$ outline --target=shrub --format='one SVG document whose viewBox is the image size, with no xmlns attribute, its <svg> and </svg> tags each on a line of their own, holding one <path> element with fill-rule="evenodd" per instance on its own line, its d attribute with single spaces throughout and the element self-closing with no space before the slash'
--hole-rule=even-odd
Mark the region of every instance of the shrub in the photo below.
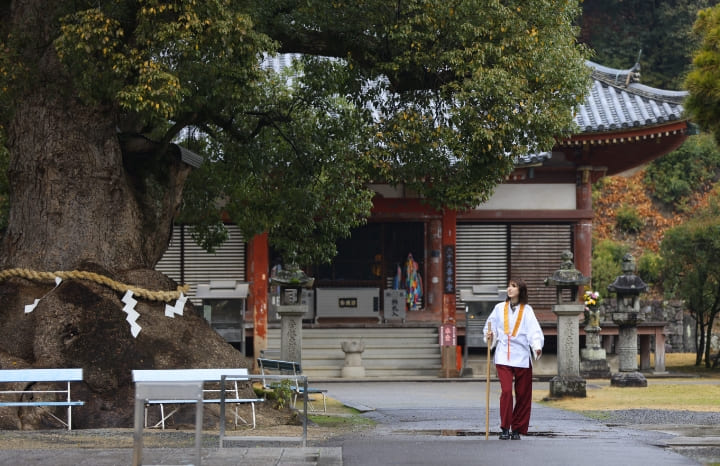
<svg viewBox="0 0 720 466">
<path fill-rule="evenodd" d="M 641 256 L 637 262 L 637 275 L 649 284 L 654 284 L 659 282 L 662 276 L 662 257 L 658 254 L 651 251 L 647 251 Z"/>
<path fill-rule="evenodd" d="M 621 243 L 609 239 L 605 239 L 596 244 L 593 249 L 592 258 L 592 285 L 593 289 L 599 291 L 602 295 L 607 293 L 607 286 L 613 282 L 618 275 L 622 274 L 622 258 L 629 251 L 629 247 Z"/>
<path fill-rule="evenodd" d="M 638 233 L 644 226 L 644 222 L 634 207 L 623 204 L 616 212 L 616 222 L 619 229 L 624 232 L 629 233 Z"/>
<path fill-rule="evenodd" d="M 716 177 L 715 173 L 720 167 L 720 151 L 712 136 L 705 134 L 689 137 L 680 148 L 655 160 L 648 165 L 645 172 L 645 182 L 653 189 L 655 198 L 667 204 L 672 205 L 675 210 L 681 210 L 690 195 L 694 192 L 702 191 Z"/>
</svg>

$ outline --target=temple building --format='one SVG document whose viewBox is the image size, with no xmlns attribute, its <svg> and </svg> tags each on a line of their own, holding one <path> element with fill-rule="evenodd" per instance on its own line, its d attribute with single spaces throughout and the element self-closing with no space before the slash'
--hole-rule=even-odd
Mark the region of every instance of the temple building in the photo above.
<svg viewBox="0 0 720 466">
<path fill-rule="evenodd" d="M 593 205 L 590 186 L 600 178 L 633 170 L 679 147 L 688 136 L 690 127 L 682 106 L 687 93 L 653 88 L 640 84 L 636 69 L 618 70 L 587 62 L 592 71 L 591 90 L 575 111 L 576 134 L 557 142 L 552 152 L 530 155 L 516 161 L 515 169 L 486 202 L 468 211 L 435 211 L 401 186 L 372 185 L 376 194 L 369 223 L 353 231 L 351 238 L 338 242 L 338 255 L 330 265 L 305 269 L 315 279 L 313 288 L 303 295 L 309 309 L 304 317 L 304 338 L 316 338 L 323 343 L 303 343 L 303 367 L 307 373 L 336 378 L 344 361 L 339 341 L 358 337 L 366 340 L 365 358 L 368 377 L 401 372 L 432 376 L 455 376 L 459 369 L 457 346 L 465 339 L 466 315 L 461 290 L 479 286 L 504 289 L 512 276 L 526 280 L 531 302 L 546 335 L 546 346 L 553 347 L 556 319 L 550 308 L 555 301 L 555 290 L 544 285 L 544 280 L 560 267 L 562 251 L 572 251 L 576 268 L 591 277 Z M 260 350 L 279 348 L 278 322 L 268 281 L 273 258 L 265 234 L 246 240 L 230 225 L 230 240 L 214 254 L 206 254 L 197 247 L 182 226 L 177 226 L 168 250 L 157 268 L 180 283 L 188 283 L 193 290 L 214 280 L 232 279 L 246 284 L 248 293 L 242 310 L 247 354 L 259 355 Z M 665 349 L 662 325 L 649 323 L 638 334 L 654 336 L 656 353 Z M 417 334 L 417 343 L 412 343 L 410 332 Z"/>
</svg>

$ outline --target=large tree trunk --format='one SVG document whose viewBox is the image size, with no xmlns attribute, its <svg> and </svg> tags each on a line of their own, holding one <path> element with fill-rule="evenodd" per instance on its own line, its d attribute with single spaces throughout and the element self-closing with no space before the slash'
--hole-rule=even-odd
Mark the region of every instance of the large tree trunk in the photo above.
<svg viewBox="0 0 720 466">
<path fill-rule="evenodd" d="M 114 123 L 105 115 L 71 101 L 61 101 L 51 96 L 30 96 L 17 113 L 11 130 L 10 145 L 11 156 L 10 177 L 12 192 L 9 226 L 3 246 L 3 259 L 5 266 L 22 267 L 48 271 L 70 269 L 85 261 L 96 263 L 110 270 L 124 270 L 138 268 L 152 268 L 160 257 L 167 243 L 171 218 L 180 192 L 165 191 L 157 212 L 144 212 L 145 193 L 136 190 L 124 167 L 122 154 Z M 179 160 L 174 166 L 167 165 L 168 178 L 183 178 Z M 181 190 L 182 179 L 171 188 Z"/>
<path fill-rule="evenodd" d="M 86 106 L 75 97 L 68 82 L 63 82 L 62 71 L 50 46 L 39 61 L 39 79 L 19 100 L 9 132 L 11 203 L 8 229 L 0 248 L 1 269 L 27 269 L 38 272 L 88 270 L 128 287 L 159 291 L 174 291 L 178 285 L 153 269 L 167 247 L 173 218 L 179 204 L 184 181 L 190 169 L 173 150 L 148 144 L 128 144 L 117 134 L 117 123 L 110 109 Z M 165 317 L 163 301 L 138 298 L 140 332 L 135 339 L 126 320 L 122 292 L 102 282 L 67 277 L 57 288 L 53 282 L 11 276 L 0 282 L 0 367 L 83 367 L 85 381 L 76 393 L 87 405 L 74 410 L 73 428 L 130 426 L 132 421 L 133 392 L 130 370 L 135 368 L 248 367 L 248 360 L 222 339 L 188 303 L 183 316 Z M 36 428 L 53 424 L 51 417 L 36 414 L 40 410 L 1 408 L 0 428 Z M 34 312 L 24 313 L 24 306 L 41 298 Z"/>
</svg>

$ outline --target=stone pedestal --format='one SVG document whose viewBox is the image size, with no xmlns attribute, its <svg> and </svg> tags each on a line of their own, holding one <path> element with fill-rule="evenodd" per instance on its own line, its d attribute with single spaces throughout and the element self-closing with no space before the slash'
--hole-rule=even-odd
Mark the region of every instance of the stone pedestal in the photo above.
<svg viewBox="0 0 720 466">
<path fill-rule="evenodd" d="M 634 258 L 628 253 L 623 258 L 623 275 L 617 277 L 613 283 L 608 286 L 608 291 L 617 293 L 617 312 L 611 313 L 612 320 L 620 327 L 616 349 L 619 359 L 619 372 L 611 377 L 611 385 L 619 387 L 647 387 L 647 381 L 641 373 L 637 371 L 637 325 L 645 319 L 644 314 L 640 312 L 639 295 L 647 289 L 647 285 L 639 277 L 634 274 L 635 268 Z"/>
<path fill-rule="evenodd" d="M 612 375 L 611 380 L 611 386 L 618 387 L 647 387 L 647 380 L 643 374 L 634 370 L 633 372 L 619 372 Z"/>
<path fill-rule="evenodd" d="M 302 362 L 302 318 L 307 310 L 307 305 L 300 304 L 294 305 L 279 305 L 277 311 L 281 321 L 281 359 L 287 361 Z"/>
<path fill-rule="evenodd" d="M 350 378 L 365 377 L 365 369 L 362 362 L 362 354 L 365 348 L 364 342 L 360 340 L 350 340 L 341 342 L 341 347 L 345 355 L 344 367 L 341 370 L 341 377 L 346 378 Z"/>
<path fill-rule="evenodd" d="M 609 378 L 611 374 L 605 349 L 601 347 L 600 333 L 601 327 L 589 325 L 585 327 L 586 337 L 586 347 L 581 350 L 581 354 L 580 373 L 582 377 L 589 378 Z"/>
<path fill-rule="evenodd" d="M 278 263 L 271 272 L 270 283 L 273 287 L 277 286 L 278 302 L 276 310 L 281 322 L 281 359 L 287 361 L 302 362 L 302 319 L 307 310 L 307 305 L 301 302 L 302 290 L 312 288 L 314 281 L 313 277 L 308 277 L 296 264 L 292 263 L 283 269 Z"/>
<path fill-rule="evenodd" d="M 561 376 L 560 375 L 553 377 L 550 381 L 550 398 L 560 398 L 568 396 L 570 397 L 583 398 L 587 396 L 586 391 L 586 380 L 579 376 Z"/>
<path fill-rule="evenodd" d="M 566 304 L 557 304 L 553 306 L 553 311 L 557 316 L 557 353 L 558 375 L 550 380 L 550 397 L 557 397 L 571 396 L 576 397 L 586 397 L 586 381 L 580 376 L 579 365 L 579 337 L 578 318 L 584 309 L 584 304 L 568 303 Z"/>
<path fill-rule="evenodd" d="M 611 376 L 611 385 L 621 387 L 647 387 L 647 381 L 644 375 L 638 371 L 637 358 L 638 349 L 637 344 L 637 323 L 643 321 L 642 316 L 637 312 L 619 312 L 613 313 L 612 318 L 619 326 L 619 330 L 618 341 L 616 347 L 616 351 L 618 355 L 619 368 L 619 372 Z"/>
</svg>

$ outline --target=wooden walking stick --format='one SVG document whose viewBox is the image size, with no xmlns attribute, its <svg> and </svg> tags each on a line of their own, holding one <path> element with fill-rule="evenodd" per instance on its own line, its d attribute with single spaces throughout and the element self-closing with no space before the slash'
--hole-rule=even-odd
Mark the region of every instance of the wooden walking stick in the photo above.
<svg viewBox="0 0 720 466">
<path fill-rule="evenodd" d="M 486 372 L 486 402 L 485 425 L 486 428 L 485 433 L 485 439 L 488 440 L 489 436 L 489 412 L 490 390 L 490 352 L 492 341 L 493 335 L 490 322 L 488 322 L 488 330 L 487 351 L 487 359 L 486 361 L 487 365 Z"/>
</svg>

